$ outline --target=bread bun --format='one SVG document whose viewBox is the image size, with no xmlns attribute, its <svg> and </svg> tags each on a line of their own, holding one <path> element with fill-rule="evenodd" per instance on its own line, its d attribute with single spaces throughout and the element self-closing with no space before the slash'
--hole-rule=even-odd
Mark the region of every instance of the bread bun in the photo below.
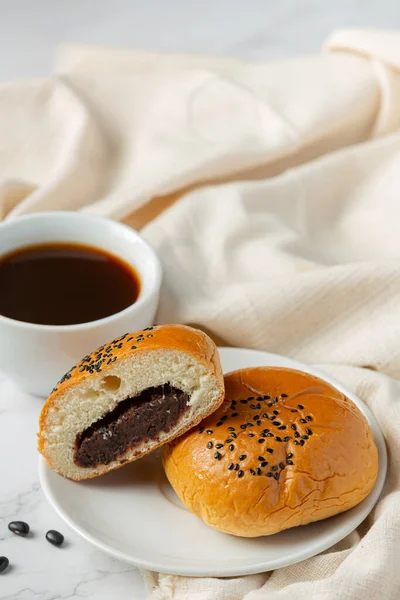
<svg viewBox="0 0 400 600">
<path fill-rule="evenodd" d="M 225 376 L 225 400 L 218 410 L 194 429 L 163 448 L 163 462 L 166 474 L 176 493 L 189 509 L 209 525 L 223 532 L 245 537 L 270 535 L 285 529 L 323 519 L 351 508 L 363 500 L 371 490 L 376 480 L 378 468 L 378 455 L 371 430 L 364 416 L 354 404 L 340 392 L 323 380 L 303 372 L 282 368 L 251 368 L 233 372 Z"/>
<path fill-rule="evenodd" d="M 192 427 L 217 408 L 223 400 L 224 388 L 219 356 L 214 342 L 201 331 L 181 325 L 166 325 L 147 328 L 137 333 L 126 334 L 101 347 L 82 360 L 63 377 L 46 402 L 40 415 L 39 450 L 53 469 L 65 477 L 78 480 L 97 476 L 137 459 Z"/>
</svg>

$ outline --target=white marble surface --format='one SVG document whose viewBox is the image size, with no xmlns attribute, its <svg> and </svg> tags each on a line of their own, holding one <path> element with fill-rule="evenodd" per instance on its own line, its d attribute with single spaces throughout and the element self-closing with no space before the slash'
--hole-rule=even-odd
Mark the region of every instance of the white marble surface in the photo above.
<svg viewBox="0 0 400 600">
<path fill-rule="evenodd" d="M 399 0 L 220 0 L 201 1 L 195 0 L 71 0 L 67 2 L 50 0 L 0 0 L 0 81 L 30 76 L 44 76 L 50 73 L 54 49 L 62 42 L 80 42 L 165 51 L 199 52 L 240 56 L 249 59 L 265 59 L 317 52 L 323 41 L 333 29 L 346 26 L 400 27 Z M 146 596 L 140 574 L 134 568 L 114 560 L 94 549 L 67 529 L 44 499 L 38 482 L 36 444 L 37 418 L 43 401 L 23 395 L 9 381 L 0 381 L 0 555 L 9 556 L 12 568 L 0 576 L 0 598 L 10 600 L 47 600 L 89 598 L 100 600 L 143 600 Z M 33 536 L 26 539 L 15 537 L 7 530 L 7 522 L 16 519 L 26 520 L 32 528 Z M 65 533 L 66 543 L 62 549 L 53 548 L 43 537 L 50 527 Z"/>
<path fill-rule="evenodd" d="M 62 42 L 77 42 L 153 50 L 235 55 L 249 59 L 274 58 L 317 52 L 324 40 L 333 29 L 343 27 L 400 27 L 400 0 L 172 0 L 11 0 L 0 0 L 0 81 L 25 76 L 47 75 L 51 71 L 53 51 Z"/>
</svg>

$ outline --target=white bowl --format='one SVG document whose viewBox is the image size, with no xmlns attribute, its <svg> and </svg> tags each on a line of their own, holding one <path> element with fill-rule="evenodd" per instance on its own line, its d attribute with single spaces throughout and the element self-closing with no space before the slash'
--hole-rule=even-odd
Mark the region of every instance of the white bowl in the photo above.
<svg viewBox="0 0 400 600">
<path fill-rule="evenodd" d="M 49 212 L 25 216 L 0 224 L 0 257 L 18 248 L 50 242 L 68 242 L 84 244 L 102 249 L 116 255 L 135 268 L 141 280 L 141 289 L 137 301 L 125 309 L 106 318 L 76 325 L 60 326 L 41 325 L 19 321 L 0 315 L 0 370 L 15 381 L 24 391 L 41 396 L 47 396 L 55 384 L 77 361 L 97 347 L 128 331 L 135 331 L 153 324 L 157 308 L 161 281 L 161 265 L 153 249 L 131 228 L 109 219 L 73 212 Z M 29 302 L 29 289 L 26 289 L 26 301 Z"/>
</svg>

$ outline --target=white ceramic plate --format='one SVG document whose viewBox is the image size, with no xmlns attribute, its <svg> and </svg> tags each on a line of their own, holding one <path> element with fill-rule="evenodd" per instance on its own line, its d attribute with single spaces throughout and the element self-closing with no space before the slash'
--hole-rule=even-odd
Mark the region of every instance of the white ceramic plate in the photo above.
<svg viewBox="0 0 400 600">
<path fill-rule="evenodd" d="M 117 558 L 145 569 L 187 576 L 213 576 L 224 577 L 255 573 L 283 567 L 308 558 L 332 546 L 351 532 L 365 519 L 378 499 L 385 480 L 387 460 L 384 438 L 373 415 L 361 401 L 337 382 L 307 366 L 286 358 L 269 353 L 237 348 L 221 348 L 220 353 L 224 372 L 246 367 L 263 366 L 281 366 L 299 369 L 321 377 L 343 392 L 357 405 L 367 418 L 372 428 L 379 453 L 379 475 L 373 490 L 367 498 L 355 508 L 334 517 L 305 526 L 295 528 L 267 537 L 248 539 L 226 535 L 210 528 L 184 508 L 165 478 L 157 452 L 121 469 L 96 479 L 78 483 L 65 479 L 50 470 L 42 458 L 40 462 L 40 480 L 46 497 L 64 521 L 77 533 L 94 545 Z"/>
</svg>

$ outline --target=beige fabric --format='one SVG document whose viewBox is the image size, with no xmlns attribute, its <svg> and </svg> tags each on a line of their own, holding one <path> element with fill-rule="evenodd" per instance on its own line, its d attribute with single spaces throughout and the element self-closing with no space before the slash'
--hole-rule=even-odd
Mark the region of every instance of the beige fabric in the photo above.
<svg viewBox="0 0 400 600">
<path fill-rule="evenodd" d="M 400 482 L 399 475 L 400 415 L 399 390 L 400 370 L 400 32 L 350 31 L 334 33 L 320 56 L 296 60 L 246 64 L 237 60 L 180 56 L 166 56 L 80 47 L 60 49 L 57 75 L 47 80 L 8 84 L 0 87 L 0 217 L 10 219 L 26 212 L 70 208 L 127 219 L 135 225 L 148 223 L 142 232 L 160 254 L 165 273 L 158 321 L 197 323 L 231 344 L 266 349 L 317 364 L 352 388 L 371 406 L 383 429 L 389 448 L 389 472 L 385 493 L 367 522 L 341 544 L 317 557 L 273 573 L 234 579 L 186 579 L 146 573 L 153 600 L 286 600 L 311 598 L 329 600 L 397 600 L 400 596 Z"/>
</svg>

